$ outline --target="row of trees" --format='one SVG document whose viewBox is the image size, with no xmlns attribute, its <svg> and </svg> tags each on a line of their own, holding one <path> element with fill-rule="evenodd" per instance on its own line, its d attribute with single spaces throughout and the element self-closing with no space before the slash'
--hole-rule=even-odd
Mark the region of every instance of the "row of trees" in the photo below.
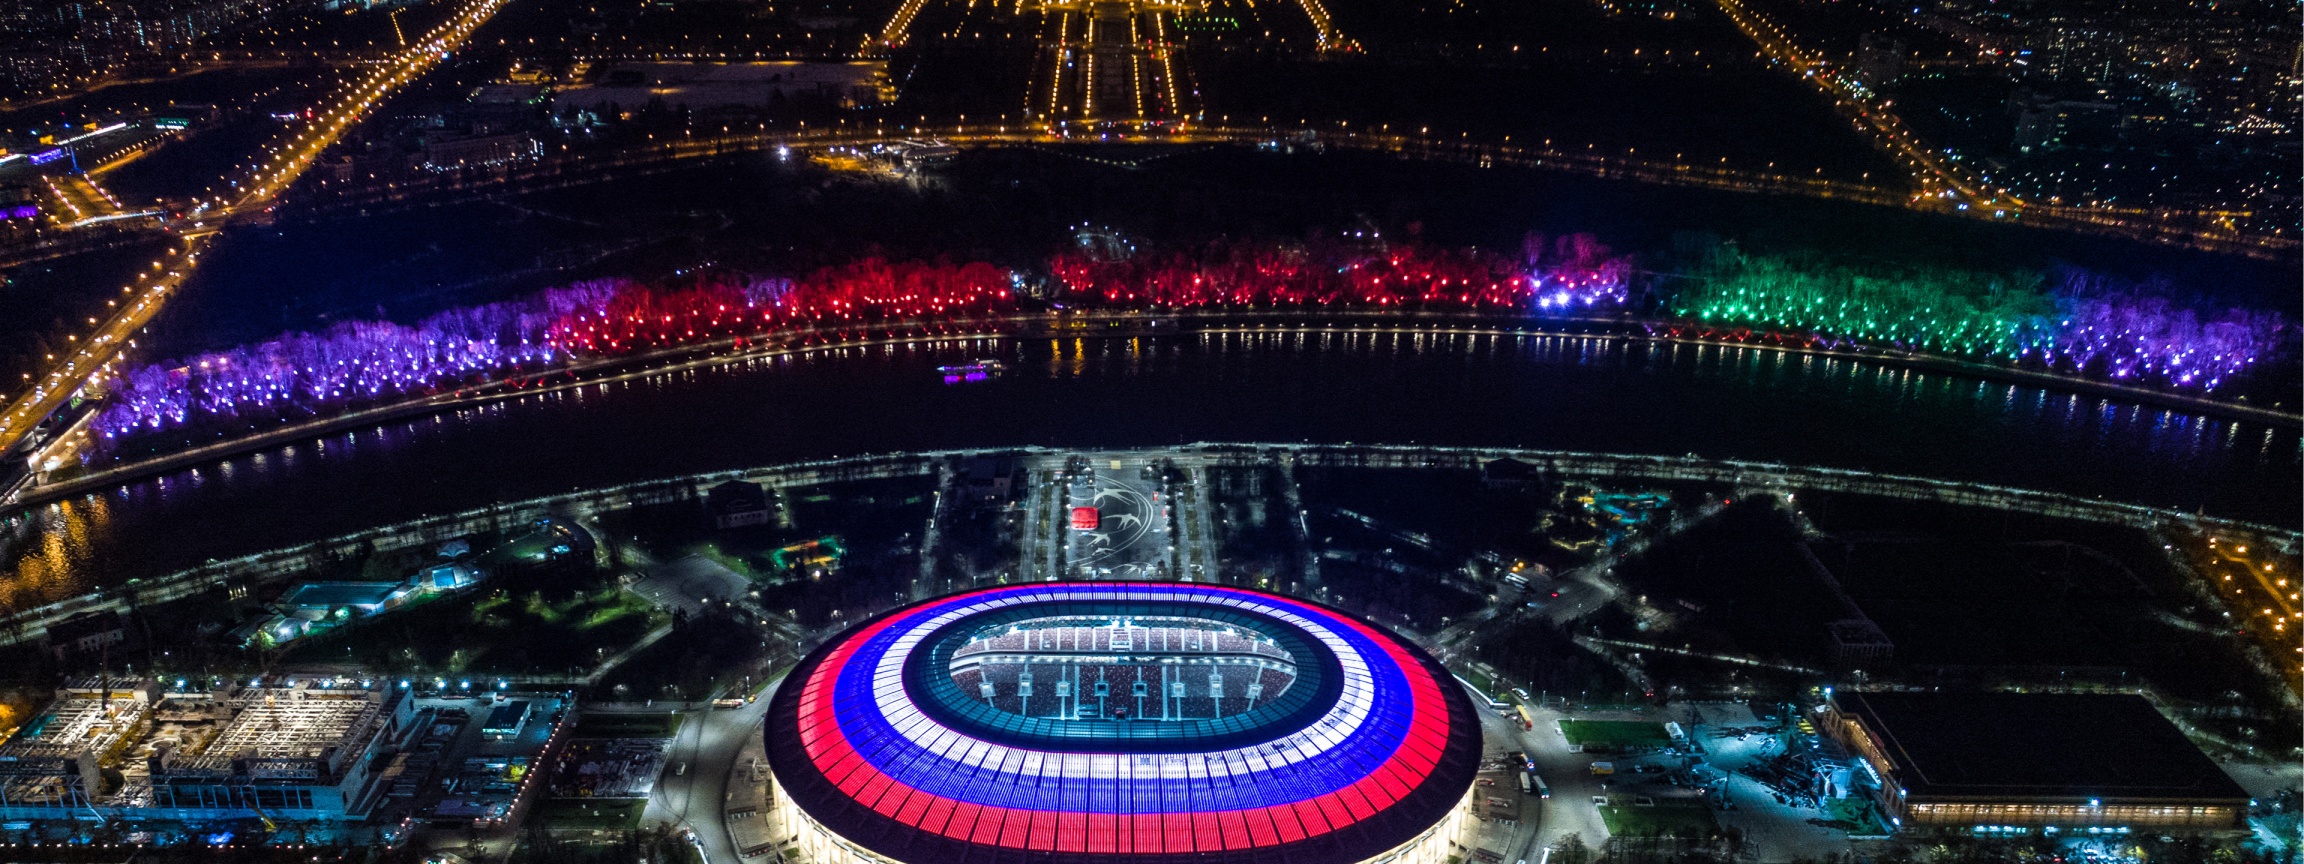
<svg viewBox="0 0 2304 864">
<path fill-rule="evenodd" d="M 1796 331 L 1823 338 L 2042 365 L 2053 369 L 2113 379 L 2211 390 L 2284 353 L 2297 334 L 2291 323 L 2277 313 L 2240 309 L 2205 313 L 2170 297 L 2164 286 L 2123 284 L 2088 271 L 1991 273 L 1935 267 L 1856 266 L 1792 256 L 1753 255 L 1725 247 L 1714 254 L 1667 306 L 1672 315 L 1706 323 Z"/>
<path fill-rule="evenodd" d="M 897 262 L 869 258 L 791 278 L 749 278 L 668 289 L 620 280 L 585 282 L 513 301 L 447 310 L 411 325 L 363 321 L 124 371 L 101 384 L 109 399 L 92 426 L 107 443 L 209 420 L 294 420 L 330 410 L 554 368 L 573 357 L 617 355 L 768 334 L 797 327 L 931 320 L 1014 309 L 1023 275 L 985 262 Z M 2039 273 L 1996 274 L 1940 268 L 1865 267 L 1723 248 L 1661 308 L 1668 315 L 1704 325 L 1786 331 L 1829 343 L 1842 341 L 2022 363 L 2116 380 L 2212 390 L 2287 352 L 2296 330 L 2277 313 L 2242 310 L 2205 314 L 2148 287 L 2122 286 L 2077 270 L 2052 281 Z M 1046 263 L 1057 304 L 1123 308 L 1324 308 L 1473 310 L 1535 315 L 1613 314 L 1630 304 L 1634 264 L 1587 235 L 1530 235 L 1516 252 L 1336 240 L 1304 244 L 1232 243 L 1122 255 L 1064 251 Z"/>
</svg>

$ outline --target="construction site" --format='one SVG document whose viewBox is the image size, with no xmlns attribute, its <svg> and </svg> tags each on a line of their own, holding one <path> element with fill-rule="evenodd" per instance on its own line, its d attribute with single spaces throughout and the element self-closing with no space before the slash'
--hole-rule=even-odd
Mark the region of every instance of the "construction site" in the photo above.
<svg viewBox="0 0 2304 864">
<path fill-rule="evenodd" d="M 412 699 L 375 681 L 332 678 L 290 678 L 241 682 L 89 678 L 59 689 L 49 707 L 0 745 L 0 817 L 12 820 L 180 820 L 190 825 L 248 819 L 264 821 L 341 821 L 363 818 L 381 796 L 368 767 L 380 747 L 399 741 L 411 731 Z"/>
</svg>

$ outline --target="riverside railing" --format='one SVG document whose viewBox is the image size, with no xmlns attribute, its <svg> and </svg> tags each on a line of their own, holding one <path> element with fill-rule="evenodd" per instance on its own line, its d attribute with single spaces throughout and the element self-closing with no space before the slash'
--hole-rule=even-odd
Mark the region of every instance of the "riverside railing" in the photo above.
<svg viewBox="0 0 2304 864">
<path fill-rule="evenodd" d="M 1709 483 L 1749 492 L 1826 491 L 2004 510 L 2152 530 L 2169 528 L 2253 535 L 2291 550 L 2304 543 L 2304 532 L 2289 528 L 2041 490 L 1824 467 L 1679 456 L 1501 448 L 1255 443 L 1201 443 L 1129 451 L 1187 466 L 1254 466 L 1282 458 L 1307 466 L 1477 470 L 1483 463 L 1504 458 L 1519 459 L 1561 478 Z M 212 562 L 150 579 L 138 579 L 0 618 L 0 645 L 37 639 L 49 625 L 75 614 L 101 609 L 129 609 L 187 597 L 234 580 L 273 581 L 307 573 L 350 554 L 412 548 L 482 531 L 503 530 L 550 516 L 577 516 L 696 499 L 707 487 L 733 479 L 786 487 L 856 480 L 930 475 L 956 459 L 1007 454 L 1059 457 L 1076 451 L 1061 448 L 1021 447 L 878 454 L 710 472 L 582 490 L 402 521 L 312 542 Z"/>
</svg>

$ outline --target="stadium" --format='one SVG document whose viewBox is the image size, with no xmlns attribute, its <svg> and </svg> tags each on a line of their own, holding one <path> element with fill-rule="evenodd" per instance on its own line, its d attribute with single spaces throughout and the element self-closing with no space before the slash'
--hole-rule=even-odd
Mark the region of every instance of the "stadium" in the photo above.
<svg viewBox="0 0 2304 864">
<path fill-rule="evenodd" d="M 764 732 L 777 812 L 812 864 L 950 864 L 1219 861 L 1247 864 L 1441 864 L 1457 849 L 1481 752 L 1481 732 L 1469 700 L 1441 667 L 1411 645 L 1345 613 L 1293 598 L 1221 586 L 1141 583 L 1045 583 L 974 591 L 900 607 L 833 638 L 797 665 L 773 698 Z"/>
</svg>

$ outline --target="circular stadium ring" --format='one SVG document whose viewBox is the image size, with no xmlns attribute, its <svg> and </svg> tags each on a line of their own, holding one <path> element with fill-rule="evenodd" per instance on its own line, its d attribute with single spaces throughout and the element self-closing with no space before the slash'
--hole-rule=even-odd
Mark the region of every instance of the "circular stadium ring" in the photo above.
<svg viewBox="0 0 2304 864">
<path fill-rule="evenodd" d="M 1438 864 L 1463 819 L 1482 739 L 1470 701 L 1445 670 L 1415 647 L 1346 613 L 1294 598 L 1222 586 L 1185 583 L 1057 583 L 985 589 L 917 603 L 876 617 L 823 644 L 795 667 L 772 700 L 764 732 L 779 807 L 836 848 L 813 850 L 810 861 L 838 864 L 838 856 L 919 864 L 975 864 L 979 862 L 1222 861 L 1316 864 L 1385 861 Z M 1231 716 L 1159 720 L 1067 711 L 1040 718 L 999 710 L 953 680 L 954 658 L 975 638 L 1044 619 L 1187 621 L 1253 634 L 1292 667 L 1295 678 L 1274 696 Z M 1100 644 L 1107 657 L 1049 656 L 1040 660 L 1157 666 L 1193 661 L 1161 650 Z"/>
</svg>

